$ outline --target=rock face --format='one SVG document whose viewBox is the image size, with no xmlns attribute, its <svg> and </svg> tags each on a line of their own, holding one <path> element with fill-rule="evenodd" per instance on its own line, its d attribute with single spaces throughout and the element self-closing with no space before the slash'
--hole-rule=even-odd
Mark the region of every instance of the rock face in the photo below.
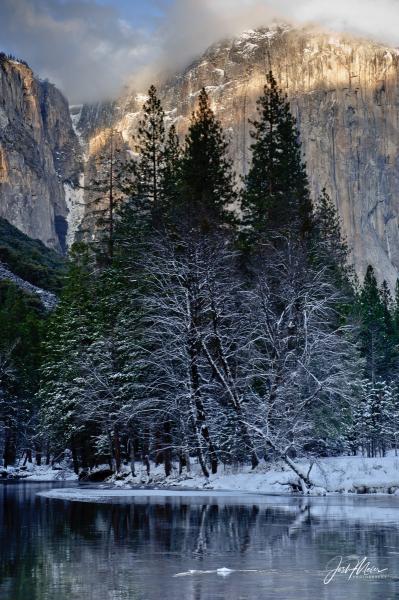
<svg viewBox="0 0 399 600">
<path fill-rule="evenodd" d="M 47 82 L 37 81 L 28 65 L 0 55 L 0 215 L 31 237 L 39 239 L 49 246 L 59 250 L 64 249 L 67 232 L 68 208 L 66 202 L 64 184 L 77 185 L 81 168 L 81 150 L 78 139 L 73 129 L 67 101 L 55 87 Z"/>
<path fill-rule="evenodd" d="M 215 112 L 222 122 L 231 140 L 231 150 L 238 173 L 245 173 L 250 159 L 249 119 L 255 116 L 257 99 L 264 85 L 266 72 L 271 68 L 291 102 L 293 111 L 298 120 L 312 192 L 315 198 L 324 186 L 338 207 L 357 271 L 362 277 L 368 264 L 373 264 L 381 279 L 386 278 L 393 287 L 399 271 L 399 231 L 398 227 L 399 193 L 399 51 L 368 41 L 324 33 L 311 29 L 297 29 L 277 27 L 246 32 L 237 38 L 216 44 L 182 73 L 160 87 L 160 93 L 169 121 L 175 123 L 180 134 L 184 135 L 200 89 L 205 85 L 210 95 Z M 131 147 L 144 96 L 130 91 L 111 106 L 87 108 L 80 126 L 87 136 L 96 129 L 96 114 L 99 126 L 112 123 Z"/>
<path fill-rule="evenodd" d="M 224 41 L 213 46 L 183 72 L 158 87 L 169 123 L 174 123 L 183 139 L 202 85 L 207 87 L 216 114 L 227 131 L 237 172 L 246 174 L 250 158 L 250 119 L 256 115 L 256 100 L 262 92 L 266 73 L 271 68 L 289 98 L 300 129 L 312 192 L 315 199 L 324 186 L 338 207 L 357 271 L 362 277 L 368 264 L 373 264 L 380 278 L 394 285 L 399 271 L 399 55 L 398 50 L 365 40 L 333 35 L 315 30 L 277 26 L 244 33 L 236 39 Z M 83 229 L 92 227 L 92 198 L 79 187 L 96 176 L 96 165 L 110 127 L 117 129 L 120 142 L 133 149 L 133 141 L 145 96 L 131 89 L 115 102 L 93 106 L 73 107 L 71 119 L 67 102 L 53 85 L 36 80 L 27 65 L 3 57 L 0 61 L 0 214 L 28 235 L 41 240 L 47 245 L 60 249 L 73 240 L 75 230 L 83 218 Z M 81 173 L 82 142 L 85 152 L 85 174 Z"/>
</svg>

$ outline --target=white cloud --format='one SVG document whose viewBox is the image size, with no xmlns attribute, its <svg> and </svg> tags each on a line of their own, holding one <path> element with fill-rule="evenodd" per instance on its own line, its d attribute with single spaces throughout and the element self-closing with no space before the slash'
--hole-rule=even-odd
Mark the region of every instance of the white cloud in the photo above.
<svg viewBox="0 0 399 600">
<path fill-rule="evenodd" d="M 315 22 L 333 30 L 349 32 L 378 40 L 394 46 L 399 46 L 399 0 L 174 0 L 170 5 L 164 0 L 150 0 L 148 6 L 156 6 L 165 13 L 161 23 L 149 20 L 147 30 L 140 29 L 122 19 L 111 0 L 103 0 L 101 5 L 94 0 L 0 0 L 0 42 L 6 51 L 10 51 L 27 60 L 40 75 L 48 78 L 60 86 L 74 103 L 104 99 L 115 96 L 123 83 L 132 78 L 141 85 L 146 85 L 156 69 L 172 71 L 183 66 L 218 39 L 234 35 L 245 29 L 269 24 L 274 18 L 301 24 Z"/>
<path fill-rule="evenodd" d="M 399 0 L 201 0 L 175 0 L 166 15 L 162 31 L 163 37 L 163 47 L 161 57 L 164 66 L 171 65 L 181 67 L 220 38 L 228 37 L 239 33 L 246 29 L 269 25 L 271 21 L 276 20 L 302 25 L 314 23 L 338 32 L 350 32 L 392 45 L 399 45 Z"/>
<path fill-rule="evenodd" d="M 346 31 L 372 38 L 395 46 L 399 44 L 399 0 L 298 0 L 295 4 L 289 0 L 282 0 L 281 5 L 285 13 L 292 12 L 293 18 L 299 21 L 313 21 L 338 31 Z"/>
<path fill-rule="evenodd" d="M 25 59 L 41 77 L 48 78 L 59 86 L 67 95 L 72 103 L 105 99 L 115 96 L 126 79 L 139 71 L 142 66 L 153 60 L 156 53 L 145 31 L 135 29 L 125 21 L 121 20 L 117 11 L 110 5 L 99 5 L 93 0 L 71 0 L 64 2 L 57 0 L 0 0 L 0 42 L 3 49 Z"/>
</svg>

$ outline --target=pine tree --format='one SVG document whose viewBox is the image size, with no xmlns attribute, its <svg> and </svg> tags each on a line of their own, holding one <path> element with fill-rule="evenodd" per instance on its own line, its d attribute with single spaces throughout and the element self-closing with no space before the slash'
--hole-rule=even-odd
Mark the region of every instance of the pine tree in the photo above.
<svg viewBox="0 0 399 600">
<path fill-rule="evenodd" d="M 399 279 L 397 279 L 395 289 L 395 295 L 393 303 L 392 312 L 393 321 L 395 329 L 397 333 L 398 338 L 399 340 Z"/>
<path fill-rule="evenodd" d="M 210 106 L 209 98 L 205 88 L 200 91 L 198 109 L 193 113 L 188 133 L 186 137 L 184 151 L 181 162 L 179 205 L 174 211 L 176 220 L 189 228 L 196 228 L 204 231 L 208 231 L 233 221 L 232 206 L 236 197 L 234 186 L 234 179 L 231 160 L 227 155 L 228 146 L 220 123 L 216 118 Z"/>
<path fill-rule="evenodd" d="M 381 304 L 382 302 L 383 317 L 386 333 L 390 339 L 393 335 L 394 325 L 393 321 L 392 312 L 393 305 L 392 296 L 387 283 L 385 279 L 381 286 L 380 292 Z"/>
<path fill-rule="evenodd" d="M 360 449 L 362 453 L 369 457 L 384 456 L 388 447 L 395 445 L 396 421 L 395 416 L 397 409 L 397 400 L 394 388 L 382 380 L 374 383 L 367 378 L 360 383 L 357 397 L 354 400 L 352 411 L 352 422 L 348 432 L 350 443 L 355 453 Z"/>
<path fill-rule="evenodd" d="M 250 170 L 245 180 L 245 187 L 242 197 L 243 226 L 246 233 L 253 237 L 294 233 L 304 238 L 309 235 L 312 228 L 312 205 L 308 188 L 308 183 L 305 166 L 301 157 L 301 146 L 295 120 L 290 111 L 290 107 L 286 97 L 281 92 L 271 71 L 268 74 L 263 96 L 257 102 L 258 119 L 250 122 L 254 128 L 251 134 L 254 141 L 251 147 L 252 153 L 252 162 Z"/>
<path fill-rule="evenodd" d="M 169 129 L 164 150 L 164 157 L 161 180 L 161 193 L 163 212 L 165 222 L 169 222 L 173 221 L 173 212 L 178 203 L 180 179 L 181 153 L 181 149 L 175 126 L 173 124 Z"/>
<path fill-rule="evenodd" d="M 393 330 L 393 340 L 394 346 L 399 354 L 399 278 L 396 282 L 394 294 L 391 307 L 391 315 Z"/>
<path fill-rule="evenodd" d="M 395 366 L 396 360 L 396 352 L 391 342 L 393 331 L 390 313 L 390 300 L 386 283 L 380 291 L 372 266 L 368 266 L 363 285 L 358 296 L 357 308 L 360 322 L 360 329 L 361 351 L 366 360 L 366 375 L 374 384 L 380 377 L 392 376 L 392 370 Z"/>
<path fill-rule="evenodd" d="M 384 368 L 383 377 L 388 381 L 390 381 L 398 375 L 398 371 L 399 365 L 398 361 L 399 357 L 397 340 L 394 322 L 393 309 L 393 303 L 392 296 L 386 281 L 384 280 L 380 289 L 380 295 L 382 306 L 382 315 L 384 327 L 385 348 L 384 349 Z"/>
<path fill-rule="evenodd" d="M 341 224 L 339 216 L 337 211 L 325 189 L 323 189 L 314 207 L 313 223 L 314 222 L 312 241 L 312 250 L 314 257 L 316 263 L 326 266 L 333 277 L 340 283 L 351 281 L 353 277 L 352 270 L 348 264 L 349 254 L 349 249 L 345 240 L 342 235 Z"/>
<path fill-rule="evenodd" d="M 0 441 L 2 453 L 1 458 L 4 467 L 15 464 L 17 454 L 17 438 L 21 425 L 26 423 L 25 407 L 24 404 L 18 396 L 17 392 L 18 384 L 17 376 L 12 361 L 12 353 L 13 347 L 6 348 L 4 346 L 0 348 Z"/>
<path fill-rule="evenodd" d="M 118 221 L 116 229 L 116 243 L 118 250 L 119 260 L 134 259 L 133 253 L 137 259 L 137 251 L 146 242 L 153 231 L 162 228 L 167 210 L 167 201 L 165 189 L 165 181 L 167 162 L 171 158 L 165 154 L 174 131 L 170 134 L 167 142 L 165 138 L 164 112 L 155 87 L 151 86 L 148 92 L 148 98 L 143 107 L 143 115 L 139 123 L 135 149 L 138 156 L 127 163 L 121 178 L 121 188 L 126 196 L 126 200 L 118 212 Z"/>
<path fill-rule="evenodd" d="M 17 451 L 24 450 L 26 458 L 32 459 L 32 447 L 36 445 L 37 449 L 37 457 L 40 462 L 39 438 L 35 436 L 38 443 L 34 445 L 37 408 L 35 397 L 39 383 L 39 373 L 42 357 L 42 341 L 45 322 L 48 316 L 38 298 L 22 290 L 9 280 L 0 281 L 0 448 L 4 449 L 4 459 L 6 464 L 14 464 Z M 4 435 L 4 439 L 2 444 L 2 430 Z"/>
<path fill-rule="evenodd" d="M 77 469 L 77 453 L 80 452 L 84 464 L 87 453 L 87 441 L 90 435 L 85 432 L 79 420 L 80 407 L 72 386 L 75 378 L 79 376 L 82 359 L 95 338 L 96 315 L 94 311 L 95 299 L 93 283 L 90 273 L 90 254 L 85 244 L 77 244 L 72 251 L 71 262 L 64 289 L 57 308 L 49 320 L 45 345 L 45 355 L 41 371 L 41 384 L 38 398 L 41 403 L 42 432 L 46 435 L 53 450 L 59 452 L 70 446 L 74 455 L 75 468 Z"/>
<path fill-rule="evenodd" d="M 90 216 L 87 220 L 87 228 L 84 232 L 86 238 L 95 232 L 94 239 L 91 239 L 92 247 L 96 251 L 99 263 L 109 264 L 113 260 L 115 240 L 115 230 L 117 218 L 117 212 L 125 197 L 121 180 L 126 168 L 126 157 L 123 152 L 121 136 L 114 129 L 105 132 L 106 138 L 104 145 L 100 153 L 94 157 L 96 174 L 84 188 L 89 193 L 89 197 L 86 201 Z"/>
<path fill-rule="evenodd" d="M 132 163 L 135 178 L 133 195 L 146 207 L 152 215 L 153 222 L 155 226 L 159 225 L 162 210 L 161 203 L 161 185 L 164 162 L 165 136 L 164 112 L 155 87 L 152 85 L 148 91 L 148 98 L 143 106 L 143 115 L 138 126 L 135 149 L 138 155 L 138 159 Z"/>
<path fill-rule="evenodd" d="M 310 262 L 314 268 L 323 269 L 323 279 L 333 284 L 340 293 L 340 299 L 337 303 L 336 310 L 336 316 L 339 321 L 348 323 L 353 322 L 353 310 L 356 295 L 355 291 L 356 277 L 353 268 L 349 262 L 350 251 L 341 232 L 341 225 L 337 210 L 324 188 L 314 208 L 313 221 L 314 225 L 310 240 Z"/>
</svg>

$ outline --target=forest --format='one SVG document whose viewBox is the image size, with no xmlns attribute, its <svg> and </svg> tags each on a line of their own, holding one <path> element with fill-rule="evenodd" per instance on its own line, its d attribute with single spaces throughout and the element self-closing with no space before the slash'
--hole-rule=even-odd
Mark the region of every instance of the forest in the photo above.
<svg viewBox="0 0 399 600">
<path fill-rule="evenodd" d="M 270 71 L 251 126 L 251 161 L 247 176 L 238 179 L 230 157 L 228 139 L 211 108 L 206 89 L 202 89 L 183 145 L 168 122 L 154 86 L 150 87 L 137 134 L 135 157 L 126 159 L 111 133 L 98 159 L 100 176 L 89 184 L 96 196 L 90 208 L 96 235 L 82 235 L 69 252 L 66 275 L 63 264 L 51 283 L 60 296 L 55 310 L 47 313 L 33 298 L 4 281 L 0 286 L 0 446 L 4 467 L 22 461 L 51 462 L 68 448 L 76 474 L 106 462 L 115 473 L 142 460 L 149 472 L 153 464 L 162 464 L 167 477 L 175 464 L 180 473 L 189 472 L 195 460 L 206 479 L 224 465 L 250 465 L 255 469 L 261 461 L 282 461 L 299 476 L 304 487 L 311 484 L 308 476 L 298 471 L 295 458 L 362 454 L 375 457 L 397 448 L 399 428 L 399 286 L 393 295 L 385 282 L 378 282 L 371 265 L 360 283 L 355 275 L 336 209 L 325 190 L 314 202 L 311 197 L 297 126 L 287 99 Z"/>
</svg>

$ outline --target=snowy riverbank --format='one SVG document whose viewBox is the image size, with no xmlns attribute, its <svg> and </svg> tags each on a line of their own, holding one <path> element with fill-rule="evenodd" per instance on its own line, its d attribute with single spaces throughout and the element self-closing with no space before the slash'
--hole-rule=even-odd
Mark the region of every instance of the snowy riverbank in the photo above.
<svg viewBox="0 0 399 600">
<path fill-rule="evenodd" d="M 323 495 L 327 493 L 399 493 L 399 458 L 389 456 L 382 458 L 364 458 L 359 456 L 353 457 L 344 457 L 324 458 L 317 461 L 313 466 L 310 472 L 310 479 L 315 487 L 309 493 L 319 495 Z M 249 468 L 240 473 L 223 473 L 210 477 L 208 486 L 214 489 L 222 489 L 237 490 L 275 494 L 286 494 L 292 490 L 292 484 L 296 485 L 298 477 L 285 465 L 277 465 L 269 469 L 260 469 L 254 473 Z M 190 486 L 199 487 L 204 483 L 203 477 L 195 477 L 187 482 Z M 311 462 L 304 460 L 296 462 L 303 473 L 307 473 Z M 180 486 L 185 482 L 178 482 Z"/>
<path fill-rule="evenodd" d="M 201 474 L 198 465 L 193 464 L 191 472 L 179 475 L 176 468 L 166 479 L 162 464 L 156 467 L 152 466 L 149 478 L 144 466 L 136 462 L 136 477 L 131 476 L 130 468 L 124 466 L 121 473 L 106 480 L 105 485 L 108 489 L 123 490 L 129 494 L 132 488 L 149 486 L 162 489 L 232 491 L 237 492 L 286 495 L 292 493 L 298 478 L 286 464 L 261 465 L 253 472 L 249 466 L 238 470 L 231 467 L 221 468 L 218 474 L 210 476 L 207 481 Z M 316 460 L 310 472 L 310 478 L 314 486 L 310 491 L 310 495 L 343 494 L 394 494 L 399 496 L 399 458 L 392 455 L 381 458 L 367 458 L 359 456 L 330 457 Z M 71 470 L 44 466 L 29 465 L 23 470 L 17 468 L 8 470 L 10 478 L 28 481 L 77 481 L 77 476 Z M 296 460 L 296 464 L 304 474 L 309 470 L 310 460 Z"/>
<path fill-rule="evenodd" d="M 8 467 L 7 469 L 0 468 L 0 479 L 8 481 L 12 480 L 35 481 L 76 481 L 78 478 L 76 474 L 70 469 L 61 467 L 62 466 L 53 467 L 46 465 L 39 466 L 28 462 L 25 466 Z"/>
<path fill-rule="evenodd" d="M 192 472 L 180 476 L 175 473 L 165 479 L 162 466 L 152 469 L 150 477 L 147 476 L 142 467 L 138 465 L 136 478 L 131 476 L 130 471 L 126 471 L 120 475 L 113 477 L 111 481 L 115 487 L 124 488 L 140 485 L 151 485 L 157 487 L 177 487 L 183 489 L 195 489 L 226 490 L 270 494 L 290 494 L 298 479 L 291 469 L 284 464 L 260 465 L 254 472 L 248 467 L 238 471 L 229 467 L 222 468 L 219 474 L 211 475 L 207 481 L 199 472 L 195 464 L 192 468 Z M 315 487 L 309 492 L 313 495 L 322 495 L 334 493 L 354 494 L 375 493 L 394 494 L 399 495 L 399 458 L 392 455 L 381 458 L 367 458 L 359 456 L 334 457 L 319 459 L 315 462 L 310 472 L 310 478 Z M 307 474 L 311 462 L 307 460 L 299 460 L 295 462 L 303 472 Z"/>
<path fill-rule="evenodd" d="M 207 481 L 198 471 L 179 476 L 174 474 L 165 479 L 161 466 L 153 470 L 149 479 L 143 472 L 138 472 L 137 476 L 133 477 L 128 473 L 122 478 L 114 477 L 112 481 L 114 485 L 123 488 L 140 483 L 149 483 L 156 486 L 175 487 L 196 489 L 228 490 L 269 494 L 283 494 L 292 493 L 292 484 L 297 484 L 297 477 L 285 464 L 262 465 L 253 471 L 248 467 L 238 472 L 230 468 L 226 468 L 216 475 L 211 475 Z M 344 456 L 340 457 L 321 458 L 315 462 L 310 472 L 310 478 L 315 487 L 310 493 L 317 495 L 322 495 L 330 493 L 352 493 L 356 494 L 371 493 L 399 494 L 399 457 L 389 456 L 382 458 L 367 458 L 360 456 Z M 310 464 L 309 460 L 299 460 L 295 462 L 305 474 L 309 471 Z"/>
</svg>

